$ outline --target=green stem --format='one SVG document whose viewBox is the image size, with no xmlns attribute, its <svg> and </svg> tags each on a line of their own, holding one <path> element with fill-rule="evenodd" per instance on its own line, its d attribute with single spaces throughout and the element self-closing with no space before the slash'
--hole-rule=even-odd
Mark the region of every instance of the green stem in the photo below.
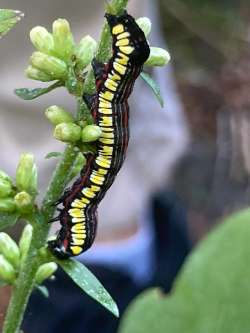
<svg viewBox="0 0 250 333">
<path fill-rule="evenodd" d="M 5 319 L 3 329 L 3 333 L 19 333 L 20 328 L 27 304 L 32 291 L 34 287 L 34 280 L 36 272 L 43 259 L 40 254 L 39 250 L 46 245 L 49 228 L 48 221 L 53 216 L 55 209 L 52 204 L 59 199 L 63 192 L 77 154 L 73 146 L 68 145 L 65 150 L 62 158 L 55 170 L 43 201 L 41 211 L 34 215 L 31 219 L 34 219 L 33 228 L 33 235 L 29 251 L 20 269 L 19 275 L 12 292 L 12 294 Z M 97 55 L 99 60 L 105 61 L 108 59 L 110 52 L 110 33 L 107 24 L 105 24 L 102 32 Z M 126 7 L 128 0 L 111 0 L 109 8 L 112 8 L 112 13 L 119 14 Z M 86 81 L 84 85 L 84 92 L 94 92 L 94 79 L 92 70 L 90 70 Z M 81 99 L 78 99 L 78 117 L 79 117 L 88 111 Z"/>
</svg>

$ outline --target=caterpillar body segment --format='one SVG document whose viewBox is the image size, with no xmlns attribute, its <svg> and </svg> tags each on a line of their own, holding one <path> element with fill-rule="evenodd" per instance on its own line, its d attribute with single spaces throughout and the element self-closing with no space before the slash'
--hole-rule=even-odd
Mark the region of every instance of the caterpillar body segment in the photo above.
<svg viewBox="0 0 250 333">
<path fill-rule="evenodd" d="M 100 64 L 94 59 L 92 64 L 96 80 L 96 94 L 82 96 L 90 108 L 95 124 L 102 128 L 102 134 L 96 143 L 97 153 L 87 156 L 87 163 L 81 172 L 81 176 L 76 180 L 71 189 L 62 199 L 63 208 L 58 217 L 62 226 L 55 241 L 50 241 L 48 246 L 55 255 L 60 258 L 65 258 L 78 255 L 90 248 L 95 238 L 97 225 L 97 207 L 114 181 L 117 174 L 121 168 L 125 158 L 129 139 L 129 111 L 128 98 L 132 92 L 135 81 L 142 70 L 143 65 L 149 56 L 150 50 L 144 34 L 132 17 L 125 12 L 123 16 L 105 15 L 109 24 L 113 41 L 113 56 L 106 65 Z"/>
</svg>

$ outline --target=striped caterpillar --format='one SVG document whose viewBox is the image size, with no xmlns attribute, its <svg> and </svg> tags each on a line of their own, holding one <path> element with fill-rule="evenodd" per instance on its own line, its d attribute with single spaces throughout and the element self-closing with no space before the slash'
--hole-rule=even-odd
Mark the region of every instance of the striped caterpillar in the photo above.
<svg viewBox="0 0 250 333">
<path fill-rule="evenodd" d="M 87 162 L 81 173 L 80 178 L 76 180 L 70 191 L 65 192 L 63 196 L 57 203 L 62 203 L 64 207 L 57 218 L 60 220 L 61 228 L 57 236 L 56 240 L 50 241 L 48 245 L 51 251 L 59 258 L 65 258 L 78 255 L 91 247 L 95 237 L 97 225 L 97 207 L 112 184 L 124 161 L 129 139 L 129 111 L 128 98 L 132 92 L 135 81 L 141 72 L 144 63 L 149 56 L 150 50 L 144 34 L 132 17 L 125 12 L 122 16 L 105 15 L 111 30 L 113 45 L 113 56 L 106 65 L 93 60 L 92 65 L 96 80 L 96 88 L 97 92 L 93 95 L 84 95 L 83 98 L 90 109 L 95 123 L 102 129 L 102 134 L 97 143 L 97 153 L 87 156 Z"/>
</svg>

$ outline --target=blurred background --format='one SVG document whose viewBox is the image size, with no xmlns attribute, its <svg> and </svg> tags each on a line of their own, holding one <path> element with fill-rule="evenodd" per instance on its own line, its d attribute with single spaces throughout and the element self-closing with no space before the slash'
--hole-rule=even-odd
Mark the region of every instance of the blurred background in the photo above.
<svg viewBox="0 0 250 333">
<path fill-rule="evenodd" d="M 250 40 L 250 6 L 247 0 L 227 0 L 223 1 L 203 0 L 168 0 L 148 1 L 130 0 L 129 11 L 134 17 L 147 16 L 152 20 L 153 26 L 150 42 L 153 46 L 167 47 L 172 57 L 171 64 L 166 68 L 155 69 L 152 74 L 159 83 L 165 103 L 164 110 L 159 106 L 144 83 L 138 79 L 131 101 L 131 140 L 127 160 L 115 183 L 100 206 L 98 239 L 93 249 L 79 259 L 89 265 L 118 303 L 122 312 L 130 301 L 143 289 L 150 286 L 161 286 L 166 292 L 170 290 L 175 277 L 191 248 L 209 232 L 223 217 L 248 205 L 250 192 L 249 182 L 250 164 L 249 144 L 250 140 L 249 94 L 250 84 L 249 44 Z M 75 39 L 79 41 L 85 34 L 90 34 L 97 39 L 103 20 L 103 1 L 57 1 L 2 0 L 1 7 L 22 10 L 26 16 L 0 43 L 1 56 L 0 71 L 2 81 L 0 95 L 0 141 L 2 145 L 0 168 L 14 175 L 19 156 L 24 151 L 30 151 L 35 154 L 40 171 L 41 196 L 45 189 L 56 161 L 43 159 L 49 151 L 62 151 L 63 145 L 52 138 L 52 129 L 43 114 L 46 107 L 57 104 L 73 112 L 75 107 L 73 98 L 61 89 L 32 102 L 25 102 L 14 96 L 13 90 L 18 87 L 42 86 L 24 78 L 24 72 L 33 49 L 28 37 L 29 31 L 33 26 L 42 25 L 49 29 L 56 18 L 63 17 L 69 20 Z M 24 328 L 30 333 L 39 332 L 38 327 L 43 327 L 42 332 L 83 332 L 79 327 L 66 324 L 67 318 L 74 318 L 74 311 L 81 311 L 86 331 L 108 333 L 116 332 L 118 323 L 86 297 L 82 300 L 75 289 L 60 275 L 50 300 L 43 300 L 41 295 L 34 295 L 28 309 Z M 0 292 L 0 320 L 3 315 L 9 291 L 3 288 Z M 41 326 L 43 321 L 49 321 L 50 311 L 56 313 L 51 325 Z M 58 310 L 59 303 L 67 303 L 72 306 L 70 312 L 66 306 Z M 49 288 L 53 290 L 56 282 L 49 282 Z M 35 307 L 39 310 L 40 321 L 36 315 Z M 71 290 L 67 294 L 65 284 Z M 99 319 L 102 324 L 92 323 Z M 66 314 L 66 319 L 60 320 Z"/>
</svg>

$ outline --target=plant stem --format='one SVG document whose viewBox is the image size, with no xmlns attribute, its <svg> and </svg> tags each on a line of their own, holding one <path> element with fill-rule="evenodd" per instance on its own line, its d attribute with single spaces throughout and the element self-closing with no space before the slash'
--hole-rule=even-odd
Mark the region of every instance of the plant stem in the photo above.
<svg viewBox="0 0 250 333">
<path fill-rule="evenodd" d="M 13 288 L 12 294 L 5 319 L 3 329 L 3 333 L 19 333 L 20 328 L 24 314 L 29 298 L 34 287 L 34 281 L 36 272 L 42 261 L 39 251 L 39 249 L 46 245 L 49 228 L 48 220 L 54 215 L 55 208 L 52 204 L 57 201 L 63 192 L 77 154 L 77 152 L 72 145 L 68 145 L 64 152 L 61 160 L 58 164 L 53 174 L 42 204 L 41 212 L 36 213 L 31 219 L 33 222 L 33 235 L 29 251 L 20 269 L 19 275 L 15 285 Z M 105 61 L 108 59 L 110 50 L 110 33 L 106 23 L 102 32 L 97 55 L 99 60 Z M 128 0 L 112 0 L 110 3 L 111 7 L 115 14 L 119 14 L 126 7 Z M 93 71 L 89 70 L 88 77 L 84 85 L 84 92 L 90 91 L 92 94 L 94 91 L 94 82 Z M 85 104 L 78 98 L 78 118 L 87 111 Z"/>
</svg>

